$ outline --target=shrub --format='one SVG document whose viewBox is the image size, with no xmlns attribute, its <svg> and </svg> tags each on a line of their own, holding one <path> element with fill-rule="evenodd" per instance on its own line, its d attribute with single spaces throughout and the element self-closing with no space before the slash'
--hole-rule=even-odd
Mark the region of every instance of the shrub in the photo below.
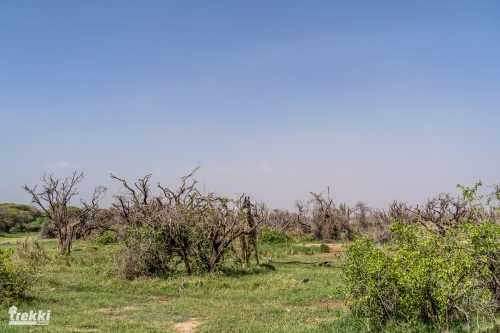
<svg viewBox="0 0 500 333">
<path fill-rule="evenodd" d="M 194 272 L 206 271 L 212 273 L 226 266 L 235 257 L 230 255 L 234 240 L 253 234 L 262 216 L 266 211 L 258 205 L 254 209 L 260 212 L 260 216 L 252 215 L 254 224 L 247 220 L 252 205 L 246 206 L 247 198 L 242 202 L 243 196 L 235 200 L 217 196 L 213 193 L 202 194 L 196 187 L 197 182 L 191 178 L 196 169 L 191 174 L 182 178 L 182 184 L 175 192 L 158 184 L 160 195 L 152 195 L 149 183 L 150 175 L 138 179 L 135 185 L 138 191 L 132 189 L 125 180 L 112 176 L 115 179 L 119 180 L 127 191 L 115 196 L 117 202 L 113 204 L 120 216 L 120 243 L 122 250 L 119 271 L 127 277 L 133 277 L 143 275 L 165 275 L 176 271 L 180 263 L 184 264 L 185 274 L 190 275 Z"/>
<path fill-rule="evenodd" d="M 397 324 L 409 328 L 419 323 L 430 323 L 439 331 L 449 331 L 451 325 L 467 322 L 469 331 L 471 327 L 471 318 L 490 317 L 500 309 L 500 229 L 500 225 L 494 222 L 500 207 L 490 206 L 491 200 L 485 203 L 476 194 L 479 183 L 472 189 L 462 188 L 464 196 L 453 201 L 468 209 L 466 218 L 456 219 L 451 223 L 445 224 L 445 219 L 435 219 L 436 227 L 431 223 L 425 223 L 421 216 L 416 216 L 415 222 L 396 221 L 390 230 L 391 244 L 377 245 L 372 238 L 360 238 L 345 246 L 347 260 L 344 275 L 345 304 L 359 317 L 363 318 L 368 326 L 373 325 L 381 327 L 388 323 Z M 439 216 L 440 210 L 434 213 Z M 496 199 L 500 198 L 497 191 Z M 438 228 L 441 223 L 444 227 Z"/>
<path fill-rule="evenodd" d="M 320 246 L 319 252 L 320 251 L 322 253 L 329 253 L 330 251 L 330 250 L 329 246 L 323 243 Z"/>
<path fill-rule="evenodd" d="M 104 245 L 109 244 L 116 243 L 118 242 L 117 238 L 117 234 L 115 231 L 109 230 L 105 232 L 104 233 L 101 237 L 98 238 L 97 242 L 100 244 Z"/>
<path fill-rule="evenodd" d="M 265 227 L 267 228 L 264 228 L 260 231 L 259 238 L 262 243 L 273 244 L 278 244 L 285 243 L 292 240 L 290 237 L 281 231 L 277 229 L 273 229 L 269 228 Z"/>
<path fill-rule="evenodd" d="M 40 242 L 32 237 L 34 236 L 27 236 L 21 246 L 17 252 L 17 256 L 21 259 L 39 265 L 45 264 L 51 261 L 51 259 Z"/>
<path fill-rule="evenodd" d="M 315 239 L 313 235 L 309 234 L 305 234 L 303 235 L 299 238 L 299 242 L 304 243 L 312 242 L 316 240 Z"/>
<path fill-rule="evenodd" d="M 13 232 L 24 231 L 28 230 L 32 231 L 36 225 L 31 225 L 31 223 L 40 217 L 42 213 L 34 207 L 28 205 L 20 204 L 8 203 L 0 204 L 0 231 L 5 232 Z"/>
<path fill-rule="evenodd" d="M 467 240 L 466 229 L 471 228 L 466 223 L 460 228 L 450 230 L 445 236 L 438 236 L 414 225 L 405 225 L 398 221 L 391 230 L 395 244 L 391 246 L 376 246 L 372 239 L 362 238 L 346 246 L 346 255 L 348 259 L 345 274 L 346 302 L 353 312 L 366 319 L 369 324 L 382 326 L 388 321 L 398 322 L 410 327 L 419 322 L 430 322 L 439 330 L 448 330 L 451 322 L 464 320 L 469 322 L 471 314 L 478 311 L 490 294 L 486 288 L 479 288 L 474 276 L 488 273 L 483 267 L 477 267 L 472 244 Z"/>
<path fill-rule="evenodd" d="M 0 305 L 10 305 L 24 295 L 25 291 L 34 285 L 38 281 L 41 276 L 41 264 L 45 262 L 49 259 L 42 247 L 35 241 L 30 243 L 26 240 L 18 251 L 12 248 L 6 249 L 0 249 Z"/>
</svg>

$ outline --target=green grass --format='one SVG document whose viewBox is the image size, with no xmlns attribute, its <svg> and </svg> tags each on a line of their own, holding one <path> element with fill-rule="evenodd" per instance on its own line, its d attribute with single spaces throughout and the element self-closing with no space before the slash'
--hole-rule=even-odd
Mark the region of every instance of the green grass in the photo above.
<svg viewBox="0 0 500 333">
<path fill-rule="evenodd" d="M 29 232 L 28 233 L 24 232 L 18 232 L 16 233 L 0 233 L 0 247 L 10 247 L 14 244 L 17 244 L 25 240 L 27 234 L 28 235 L 37 235 L 38 233 L 34 234 Z"/>
<path fill-rule="evenodd" d="M 40 283 L 28 292 L 26 299 L 16 305 L 21 311 L 38 310 L 51 310 L 50 326 L 8 327 L 7 307 L 0 327 L 0 331 L 6 332 L 177 332 L 173 325 L 195 317 L 200 323 L 195 332 L 337 332 L 335 323 L 346 315 L 347 311 L 342 305 L 334 291 L 334 287 L 340 283 L 338 269 L 294 265 L 276 264 L 230 271 L 225 274 L 207 275 L 189 277 L 181 276 L 166 278 L 147 278 L 128 281 L 114 274 L 115 260 L 119 249 L 117 245 L 102 245 L 77 241 L 74 245 L 74 252 L 69 260 L 59 256 L 47 269 Z M 314 247 L 264 245 L 260 250 L 263 264 L 266 257 L 313 261 L 328 258 Z M 42 241 L 49 253 L 55 254 L 57 240 Z M 300 283 L 303 278 L 308 278 L 310 282 Z"/>
<path fill-rule="evenodd" d="M 41 282 L 28 292 L 27 297 L 16 305 L 20 311 L 39 310 L 51 310 L 51 317 L 49 326 L 8 327 L 7 307 L 2 308 L 0 332 L 179 332 L 173 325 L 195 318 L 200 323 L 195 332 L 366 332 L 366 327 L 350 314 L 340 301 L 342 295 L 335 291 L 341 282 L 339 269 L 304 265 L 268 264 L 244 270 L 236 270 L 221 274 L 186 277 L 181 275 L 168 278 L 146 278 L 129 281 L 114 274 L 115 261 L 119 250 L 118 245 L 100 245 L 77 240 L 74 244 L 74 252 L 70 258 L 56 257 L 53 264 L 47 266 Z M 336 255 L 321 253 L 319 247 L 307 247 L 295 245 L 264 245 L 260 248 L 262 264 L 268 256 L 278 260 L 300 260 L 309 261 L 340 260 Z M 45 240 L 44 244 L 49 253 L 56 254 L 57 240 Z M 306 283 L 299 282 L 305 278 L 310 280 Z"/>
</svg>

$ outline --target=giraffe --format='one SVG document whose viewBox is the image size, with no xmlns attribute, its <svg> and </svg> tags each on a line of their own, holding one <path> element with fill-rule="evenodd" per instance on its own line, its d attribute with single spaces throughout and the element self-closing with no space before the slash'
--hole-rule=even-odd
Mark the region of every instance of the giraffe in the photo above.
<svg viewBox="0 0 500 333">
<path fill-rule="evenodd" d="M 257 232 L 255 226 L 254 219 L 252 213 L 252 205 L 250 201 L 250 197 L 245 197 L 242 207 L 244 211 L 244 218 L 241 223 L 240 229 L 244 231 L 250 230 L 249 235 L 243 234 L 240 238 L 241 247 L 242 251 L 242 260 L 246 268 L 250 268 L 250 255 L 251 257 L 249 246 L 251 242 L 253 246 L 255 258 L 258 266 L 260 266 L 258 254 L 257 243 Z"/>
<path fill-rule="evenodd" d="M 81 220 L 81 218 L 76 218 L 63 227 L 59 229 L 59 233 L 60 233 L 58 245 L 59 251 L 60 251 L 68 255 L 71 253 L 71 246 L 72 240 L 74 236 L 74 231 L 76 227 L 80 224 Z"/>
</svg>

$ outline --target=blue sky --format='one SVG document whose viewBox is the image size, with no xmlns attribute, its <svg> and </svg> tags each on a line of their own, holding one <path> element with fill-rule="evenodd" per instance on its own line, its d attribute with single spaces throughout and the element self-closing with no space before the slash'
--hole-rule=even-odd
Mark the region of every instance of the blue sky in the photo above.
<svg viewBox="0 0 500 333">
<path fill-rule="evenodd" d="M 456 193 L 456 183 L 472 186 L 478 179 L 486 183 L 500 183 L 500 111 L 500 4 L 492 1 L 216 1 L 1 1 L 0 8 L 0 131 L 2 140 L 0 166 L 0 202 L 30 203 L 20 184 L 36 185 L 44 171 L 63 178 L 74 170 L 86 173 L 80 192 L 86 197 L 96 185 L 106 185 L 110 190 L 104 205 L 109 205 L 118 185 L 109 178 L 109 173 L 132 180 L 149 173 L 165 186 L 178 186 L 180 177 L 197 165 L 202 165 L 195 178 L 207 189 L 228 197 L 244 192 L 256 200 L 265 200 L 271 207 L 292 209 L 295 199 L 309 199 L 309 191 L 322 192 L 328 185 L 334 200 L 353 204 L 359 199 L 382 209 L 395 199 L 417 204 L 442 192 Z"/>
</svg>

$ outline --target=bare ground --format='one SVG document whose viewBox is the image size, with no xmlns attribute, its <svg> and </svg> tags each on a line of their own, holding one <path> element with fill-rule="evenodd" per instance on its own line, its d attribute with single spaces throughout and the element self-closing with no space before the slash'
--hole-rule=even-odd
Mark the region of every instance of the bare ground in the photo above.
<svg viewBox="0 0 500 333">
<path fill-rule="evenodd" d="M 202 323 L 202 321 L 196 318 L 191 318 L 187 320 L 187 321 L 174 324 L 173 327 L 177 330 L 182 333 L 191 333 L 195 332 L 196 328 Z"/>
</svg>

